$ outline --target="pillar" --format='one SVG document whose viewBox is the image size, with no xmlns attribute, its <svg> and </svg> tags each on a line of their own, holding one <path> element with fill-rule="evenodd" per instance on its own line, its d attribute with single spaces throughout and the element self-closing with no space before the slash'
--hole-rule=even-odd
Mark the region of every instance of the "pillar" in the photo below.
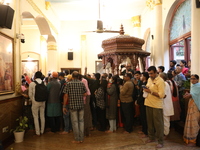
<svg viewBox="0 0 200 150">
<path fill-rule="evenodd" d="M 58 61 L 57 56 L 58 58 L 57 53 L 57 47 L 56 42 L 52 41 L 54 42 L 51 41 L 47 43 L 47 47 L 48 51 L 47 52 L 47 72 L 59 71 L 58 70 Z"/>
<path fill-rule="evenodd" d="M 151 51 L 153 59 L 153 65 L 157 66 L 162 65 L 163 65 L 164 61 L 162 60 L 164 60 L 163 56 L 164 58 L 162 47 L 162 4 L 160 0 L 147 0 L 146 3 L 147 6 L 153 11 L 152 14 L 152 24 L 151 28 L 152 40 L 152 51 Z"/>
<path fill-rule="evenodd" d="M 200 61 L 199 57 L 200 55 L 200 31 L 199 26 L 200 28 L 200 22 L 198 20 L 200 17 L 200 8 L 197 8 L 196 5 L 196 1 L 191 1 L 191 8 L 192 6 L 191 11 L 192 11 L 191 16 L 191 38 L 192 36 L 191 41 L 191 73 L 194 74 L 198 74 L 200 77 L 200 67 L 199 69 Z"/>
<path fill-rule="evenodd" d="M 139 15 L 140 16 L 135 16 L 131 18 L 134 30 L 133 32 L 133 36 L 140 38 L 141 38 L 141 16 Z"/>
</svg>

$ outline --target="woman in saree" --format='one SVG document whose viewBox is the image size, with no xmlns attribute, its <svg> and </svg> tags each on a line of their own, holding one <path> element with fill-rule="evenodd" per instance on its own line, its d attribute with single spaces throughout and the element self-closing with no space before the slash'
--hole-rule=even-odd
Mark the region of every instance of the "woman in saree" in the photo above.
<svg viewBox="0 0 200 150">
<path fill-rule="evenodd" d="M 184 98 L 190 98 L 188 105 L 188 110 L 185 124 L 184 131 L 184 135 L 183 137 L 184 141 L 187 145 L 188 146 L 196 146 L 196 139 L 199 132 L 200 126 L 200 89 L 199 76 L 195 74 L 193 76 L 192 74 L 190 80 L 192 84 L 191 87 L 190 93 L 186 93 L 184 96 Z"/>
</svg>

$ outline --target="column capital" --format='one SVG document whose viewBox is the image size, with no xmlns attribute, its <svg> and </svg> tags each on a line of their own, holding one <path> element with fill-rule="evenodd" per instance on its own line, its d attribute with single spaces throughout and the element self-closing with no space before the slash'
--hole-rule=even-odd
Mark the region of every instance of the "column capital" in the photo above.
<svg viewBox="0 0 200 150">
<path fill-rule="evenodd" d="M 85 41 L 86 39 L 86 35 L 81 35 L 81 41 Z"/>
<path fill-rule="evenodd" d="M 133 27 L 141 27 L 141 16 L 139 15 L 138 16 L 134 16 L 131 18 L 132 24 L 133 22 Z"/>
<path fill-rule="evenodd" d="M 48 50 L 53 50 L 57 51 L 57 44 L 54 42 L 48 42 L 47 47 Z"/>
<path fill-rule="evenodd" d="M 150 8 L 152 10 L 153 10 L 155 6 L 160 5 L 162 5 L 162 1 L 160 0 L 147 0 L 146 2 L 146 6 Z"/>
<path fill-rule="evenodd" d="M 47 10 L 51 7 L 51 3 L 49 1 L 45 1 L 45 9 Z"/>
</svg>

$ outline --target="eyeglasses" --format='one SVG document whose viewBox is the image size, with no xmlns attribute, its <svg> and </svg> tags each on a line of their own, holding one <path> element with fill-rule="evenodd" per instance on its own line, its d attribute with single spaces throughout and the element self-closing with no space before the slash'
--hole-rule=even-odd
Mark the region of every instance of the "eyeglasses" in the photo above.
<svg viewBox="0 0 200 150">
<path fill-rule="evenodd" d="M 190 78 L 190 80 L 198 80 L 195 78 Z"/>
</svg>

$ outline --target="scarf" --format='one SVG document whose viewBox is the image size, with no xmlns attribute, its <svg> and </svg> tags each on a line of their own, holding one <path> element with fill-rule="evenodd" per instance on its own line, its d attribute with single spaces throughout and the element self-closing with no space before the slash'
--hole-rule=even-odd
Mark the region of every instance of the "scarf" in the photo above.
<svg viewBox="0 0 200 150">
<path fill-rule="evenodd" d="M 200 110 L 200 83 L 195 83 L 197 84 L 192 84 L 190 94 L 191 94 L 193 99 L 199 110 Z"/>
</svg>

